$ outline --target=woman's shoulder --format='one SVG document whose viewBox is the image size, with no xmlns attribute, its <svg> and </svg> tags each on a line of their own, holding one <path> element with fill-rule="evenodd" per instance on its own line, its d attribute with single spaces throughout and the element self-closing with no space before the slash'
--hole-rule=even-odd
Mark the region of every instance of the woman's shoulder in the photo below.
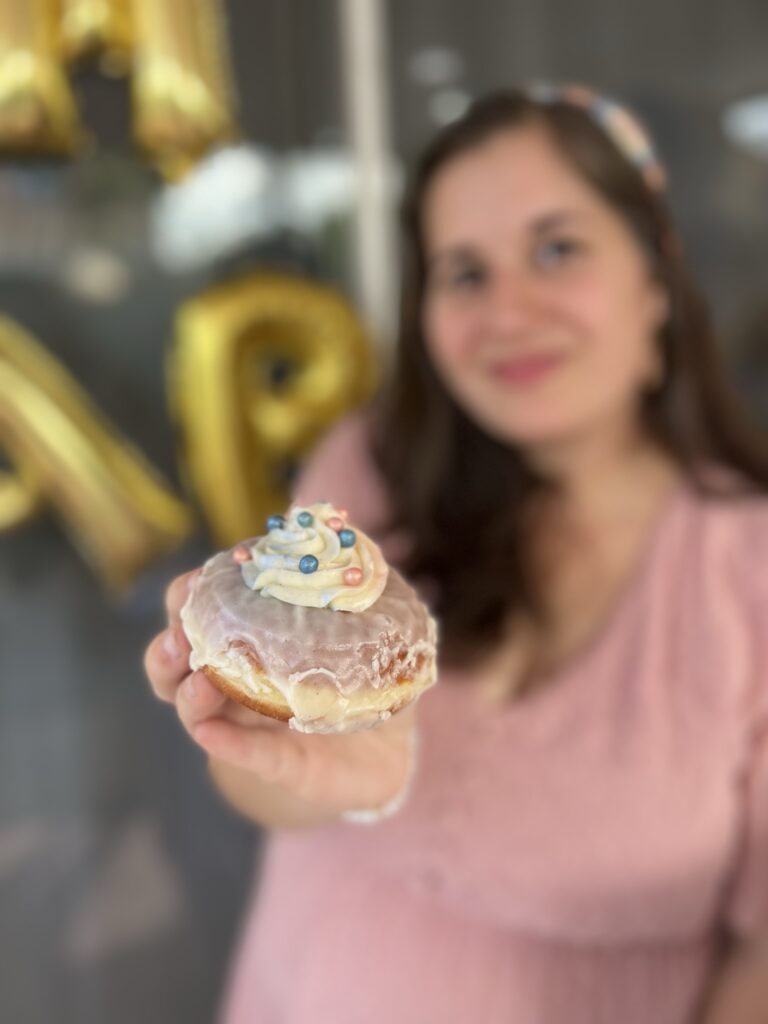
<svg viewBox="0 0 768 1024">
<path fill-rule="evenodd" d="M 293 490 L 293 502 L 307 504 L 319 501 L 328 501 L 349 511 L 350 519 L 366 531 L 371 531 L 386 515 L 386 490 L 384 481 L 376 465 L 372 449 L 373 420 L 371 412 L 364 410 L 347 415 L 333 424 L 317 443 L 301 468 Z"/>
<path fill-rule="evenodd" d="M 690 548 L 697 555 L 720 567 L 719 577 L 726 577 L 728 585 L 735 584 L 735 592 L 756 598 L 763 602 L 768 625 L 768 493 L 735 480 L 733 486 L 719 487 L 713 492 L 702 492 L 692 488 L 688 491 L 695 519 L 701 528 L 692 532 L 699 535 L 701 543 Z"/>
<path fill-rule="evenodd" d="M 753 593 L 760 596 L 764 604 L 765 620 L 764 624 L 768 628 L 768 494 L 762 493 L 743 497 L 733 502 L 723 514 L 732 537 L 735 559 Z"/>
<path fill-rule="evenodd" d="M 703 490 L 693 486 L 688 488 L 688 494 L 698 513 L 719 536 L 727 537 L 737 549 L 749 549 L 754 545 L 765 551 L 768 544 L 768 489 L 761 489 L 734 475 L 723 475 L 709 481 L 710 485 Z"/>
<path fill-rule="evenodd" d="M 370 460 L 371 414 L 365 410 L 357 410 L 343 416 L 331 424 L 320 436 L 309 455 L 305 468 L 324 462 L 331 465 L 341 459 L 352 459 L 356 463 Z"/>
</svg>

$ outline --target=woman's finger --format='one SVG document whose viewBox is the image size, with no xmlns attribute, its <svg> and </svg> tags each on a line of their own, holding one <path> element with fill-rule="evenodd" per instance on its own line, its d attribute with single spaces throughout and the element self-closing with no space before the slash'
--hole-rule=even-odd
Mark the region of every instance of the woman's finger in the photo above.
<svg viewBox="0 0 768 1024">
<path fill-rule="evenodd" d="M 387 743 L 369 745 L 369 738 L 296 734 L 287 729 L 279 731 L 255 727 L 244 728 L 219 716 L 198 723 L 192 734 L 200 746 L 212 757 L 258 776 L 264 782 L 279 786 L 304 801 L 338 809 L 357 809 L 383 806 L 401 791 L 406 782 L 412 763 L 408 744 L 390 749 Z"/>
<path fill-rule="evenodd" d="M 216 717 L 199 722 L 192 730 L 193 737 L 208 754 L 221 760 L 259 776 L 265 782 L 281 785 L 297 794 L 305 788 L 305 778 L 308 771 L 306 749 L 284 725 L 281 730 L 257 725 L 246 727 L 221 717 Z"/>
<path fill-rule="evenodd" d="M 197 671 L 190 674 L 178 688 L 175 695 L 176 708 L 180 719 L 186 730 L 194 737 L 194 731 L 199 723 L 215 715 L 221 715 L 229 701 L 227 697 L 211 683 L 202 671 Z"/>
<path fill-rule="evenodd" d="M 388 731 L 381 728 L 348 735 L 299 734 L 282 725 L 279 729 L 240 725 L 225 714 L 209 717 L 191 726 L 191 736 L 214 759 L 251 774 L 269 785 L 275 785 L 301 800 L 319 807 L 341 811 L 382 807 L 402 792 L 413 769 L 414 747 L 414 721 L 411 715 Z"/>
<path fill-rule="evenodd" d="M 190 586 L 202 570 L 198 568 L 175 578 L 166 590 L 165 605 L 170 625 L 177 624 L 179 620 L 179 614 L 189 595 Z"/>
<path fill-rule="evenodd" d="M 148 646 L 144 658 L 144 667 L 154 692 L 159 699 L 170 702 L 174 701 L 176 692 L 181 682 L 190 672 L 189 663 L 190 646 L 181 626 L 174 626 L 157 635 Z"/>
</svg>

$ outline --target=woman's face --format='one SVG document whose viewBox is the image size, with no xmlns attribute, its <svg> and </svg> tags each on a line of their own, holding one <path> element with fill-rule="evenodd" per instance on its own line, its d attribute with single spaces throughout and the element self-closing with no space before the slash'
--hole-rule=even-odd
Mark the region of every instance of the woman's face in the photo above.
<svg viewBox="0 0 768 1024">
<path fill-rule="evenodd" d="M 435 176 L 426 195 L 423 213 L 428 276 L 423 309 L 423 326 L 429 354 L 450 393 L 470 417 L 495 438 L 530 449 L 636 424 L 639 389 L 658 376 L 656 333 L 666 314 L 666 294 L 652 277 L 640 247 L 623 219 L 565 160 L 543 127 L 533 124 L 499 133 L 446 164 Z"/>
</svg>

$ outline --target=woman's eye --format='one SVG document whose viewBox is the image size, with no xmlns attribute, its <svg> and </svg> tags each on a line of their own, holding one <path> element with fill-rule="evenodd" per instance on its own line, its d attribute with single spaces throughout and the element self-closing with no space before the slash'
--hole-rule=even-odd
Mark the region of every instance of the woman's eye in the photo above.
<svg viewBox="0 0 768 1024">
<path fill-rule="evenodd" d="M 574 239 L 559 238 L 542 241 L 534 249 L 534 262 L 539 267 L 545 269 L 558 267 L 569 260 L 581 250 L 581 244 Z"/>
<path fill-rule="evenodd" d="M 485 275 L 482 269 L 478 267 L 469 266 L 460 268 L 445 275 L 444 282 L 450 289 L 465 290 L 471 290 L 478 287 L 484 283 L 485 279 Z"/>
</svg>

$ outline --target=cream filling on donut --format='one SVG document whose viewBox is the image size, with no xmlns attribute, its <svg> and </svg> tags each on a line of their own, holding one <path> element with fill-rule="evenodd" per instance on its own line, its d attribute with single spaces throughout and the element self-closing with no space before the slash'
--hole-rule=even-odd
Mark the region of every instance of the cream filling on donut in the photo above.
<svg viewBox="0 0 768 1024">
<path fill-rule="evenodd" d="M 374 604 L 384 590 L 388 574 L 388 567 L 377 545 L 359 529 L 345 531 L 355 538 L 351 546 L 343 546 L 337 529 L 327 524 L 343 522 L 343 514 L 329 503 L 317 503 L 305 507 L 295 506 L 290 509 L 282 525 L 274 527 L 249 548 L 251 560 L 242 563 L 241 572 L 246 585 L 264 595 L 295 605 L 358 613 L 366 610 Z M 316 558 L 316 568 L 307 574 L 300 569 L 301 557 L 306 555 Z M 349 569 L 358 575 L 354 584 L 346 582 Z M 301 516 L 307 517 L 307 526 L 301 523 Z"/>
</svg>

